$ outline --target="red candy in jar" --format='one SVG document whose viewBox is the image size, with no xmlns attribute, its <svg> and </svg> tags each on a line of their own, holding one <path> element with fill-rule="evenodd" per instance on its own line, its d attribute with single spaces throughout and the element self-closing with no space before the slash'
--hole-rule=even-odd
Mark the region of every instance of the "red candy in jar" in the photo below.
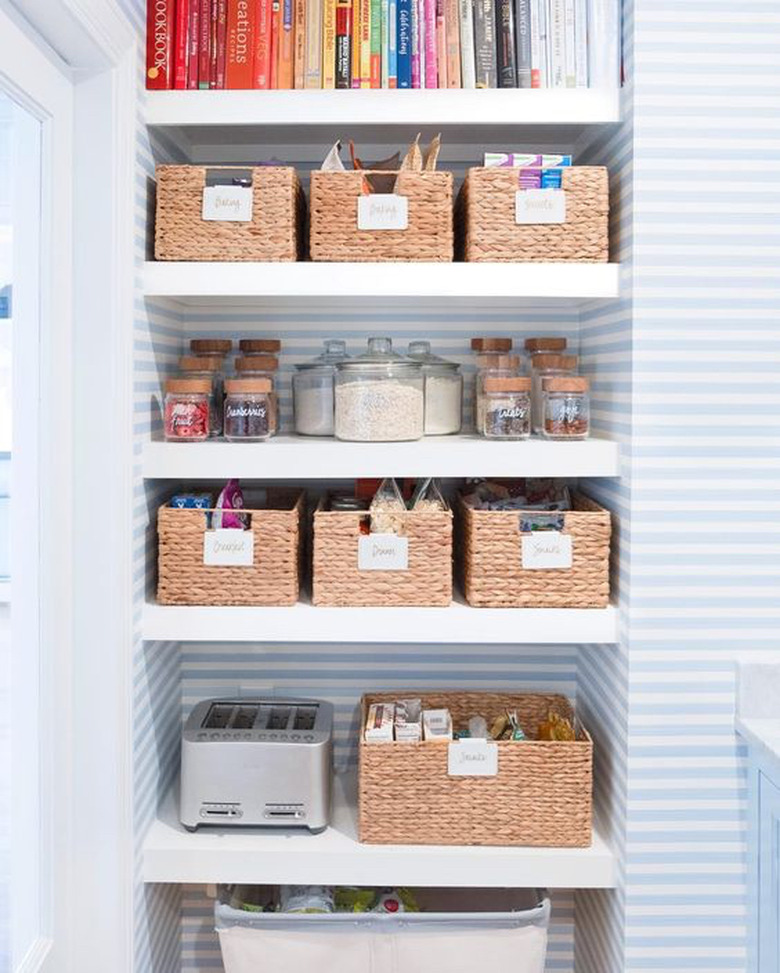
<svg viewBox="0 0 780 973">
<path fill-rule="evenodd" d="M 209 435 L 209 400 L 212 390 L 211 383 L 208 379 L 176 378 L 167 380 L 165 387 L 164 422 L 164 432 L 166 441 L 180 441 L 196 442 L 205 441 Z"/>
</svg>

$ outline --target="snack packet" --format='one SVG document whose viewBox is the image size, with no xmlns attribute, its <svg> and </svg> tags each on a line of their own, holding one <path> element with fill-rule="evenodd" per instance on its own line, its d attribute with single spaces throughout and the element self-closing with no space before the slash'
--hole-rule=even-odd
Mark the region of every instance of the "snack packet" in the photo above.
<svg viewBox="0 0 780 973">
<path fill-rule="evenodd" d="M 219 495 L 212 519 L 212 529 L 244 529 L 246 525 L 246 515 L 225 512 L 223 511 L 241 510 L 244 506 L 244 500 L 238 479 L 230 479 Z"/>
<path fill-rule="evenodd" d="M 325 914 L 333 913 L 335 910 L 333 889 L 325 886 L 282 886 L 280 892 L 280 913 Z"/>
<path fill-rule="evenodd" d="M 447 505 L 441 492 L 439 481 L 432 478 L 418 480 L 418 483 L 409 505 L 409 510 L 443 510 L 447 509 Z"/>
<path fill-rule="evenodd" d="M 321 166 L 321 171 L 346 171 L 340 156 L 342 144 L 339 139 L 332 147 L 327 154 Z"/>
<path fill-rule="evenodd" d="M 398 533 L 403 524 L 403 516 L 407 509 L 401 493 L 396 482 L 393 478 L 386 478 L 382 482 L 373 499 L 369 508 L 370 516 L 370 527 L 372 533 Z"/>
</svg>

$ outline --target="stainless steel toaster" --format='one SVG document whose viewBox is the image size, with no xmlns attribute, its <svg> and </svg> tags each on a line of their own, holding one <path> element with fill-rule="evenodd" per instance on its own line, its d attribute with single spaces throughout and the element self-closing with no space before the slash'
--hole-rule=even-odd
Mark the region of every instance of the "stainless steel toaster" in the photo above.
<svg viewBox="0 0 780 973">
<path fill-rule="evenodd" d="M 328 702 L 306 699 L 260 698 L 209 699 L 196 705 L 186 723 L 182 740 L 180 816 L 183 825 L 192 832 L 202 825 L 270 827 L 301 827 L 317 833 L 328 827 L 330 811 L 333 707 Z"/>
</svg>

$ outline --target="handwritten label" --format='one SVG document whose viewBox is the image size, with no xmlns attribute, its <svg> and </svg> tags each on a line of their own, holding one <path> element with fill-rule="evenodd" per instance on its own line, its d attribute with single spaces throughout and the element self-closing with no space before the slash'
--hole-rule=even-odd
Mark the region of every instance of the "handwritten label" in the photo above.
<svg viewBox="0 0 780 973">
<path fill-rule="evenodd" d="M 566 222 L 566 196 L 565 191 L 557 189 L 528 189 L 515 192 L 515 212 L 516 224 L 524 225 L 531 224 L 561 224 Z"/>
<path fill-rule="evenodd" d="M 488 777 L 498 775 L 498 748 L 496 743 L 480 739 L 464 739 L 448 744 L 448 776 Z"/>
<path fill-rule="evenodd" d="M 555 531 L 540 531 L 522 536 L 522 568 L 528 570 L 563 569 L 570 569 L 573 563 L 572 546 L 572 536 Z"/>
<path fill-rule="evenodd" d="M 408 538 L 398 536 L 394 534 L 375 534 L 358 538 L 358 569 L 362 571 L 403 570 L 408 570 Z"/>
<path fill-rule="evenodd" d="M 372 194 L 359 197 L 358 202 L 358 230 L 406 230 L 408 226 L 408 199 L 404 196 L 393 194 Z"/>
<path fill-rule="evenodd" d="M 252 221 L 253 207 L 253 191 L 251 187 L 218 185 L 205 187 L 203 193 L 202 219 L 206 221 L 248 222 Z"/>
<path fill-rule="evenodd" d="M 250 530 L 228 529 L 215 529 L 204 534 L 204 564 L 211 566 L 253 566 L 254 560 L 254 533 Z"/>
</svg>

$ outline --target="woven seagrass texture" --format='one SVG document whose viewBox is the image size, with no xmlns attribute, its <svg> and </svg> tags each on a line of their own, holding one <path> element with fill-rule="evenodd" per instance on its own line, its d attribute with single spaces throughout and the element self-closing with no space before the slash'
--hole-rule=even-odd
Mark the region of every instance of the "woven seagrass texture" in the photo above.
<svg viewBox="0 0 780 973">
<path fill-rule="evenodd" d="M 359 571 L 358 566 L 358 541 L 361 536 L 360 522 L 368 520 L 366 514 L 318 509 L 314 515 L 313 546 L 313 604 L 323 606 L 448 606 L 452 599 L 452 514 L 451 510 L 408 512 L 402 515 L 404 523 L 399 533 L 409 539 L 409 568 L 402 571 Z"/>
<path fill-rule="evenodd" d="M 253 189 L 252 222 L 203 221 L 202 216 L 203 192 L 210 167 L 165 165 L 157 167 L 156 220 L 155 254 L 157 260 L 200 261 L 295 261 L 301 256 L 304 237 L 305 198 L 295 170 L 289 167 L 216 167 L 215 171 L 235 169 L 245 173 L 251 170 Z"/>
<path fill-rule="evenodd" d="M 609 258 L 608 218 L 609 214 L 609 190 L 607 169 L 602 167 L 575 167 L 562 169 L 562 187 L 566 195 L 566 223 L 560 224 L 517 225 L 515 217 L 515 198 L 518 187 L 518 168 L 470 168 L 457 201 L 455 217 L 459 258 L 472 262 L 606 262 Z"/>
<path fill-rule="evenodd" d="M 582 494 L 573 494 L 573 511 L 565 512 L 563 533 L 572 536 L 573 565 L 570 569 L 527 570 L 522 567 L 522 534 L 520 530 L 521 511 L 494 511 L 474 510 L 459 499 L 459 523 L 465 594 L 469 604 L 476 607 L 581 608 L 604 608 L 609 602 L 609 562 L 611 527 L 610 513 Z"/>
<path fill-rule="evenodd" d="M 574 714 L 567 698 L 558 695 L 449 692 L 422 695 L 423 709 L 448 708 L 452 714 L 454 729 L 465 729 L 470 716 L 483 715 L 489 723 L 507 710 L 516 711 L 528 741 L 498 741 L 498 774 L 493 777 L 449 777 L 447 742 L 368 744 L 361 739 L 359 747 L 359 841 L 371 844 L 502 845 L 588 847 L 591 842 L 592 806 L 592 740 L 582 727 L 573 742 L 536 742 L 538 727 L 551 710 L 573 721 Z M 371 703 L 421 696 L 412 690 L 390 694 L 371 694 L 364 696 L 361 707 L 361 732 Z"/>
<path fill-rule="evenodd" d="M 448 262 L 453 260 L 453 181 L 451 172 L 416 172 L 382 173 L 390 176 L 397 175 L 394 193 L 408 197 L 408 227 L 404 230 L 357 230 L 358 199 L 364 190 L 364 175 L 362 171 L 334 172 L 312 171 L 310 186 L 310 256 L 313 261 L 398 262 L 415 262 L 419 261 Z"/>
<path fill-rule="evenodd" d="M 204 566 L 204 535 L 206 531 L 206 511 L 161 506 L 158 511 L 158 603 L 166 605 L 256 605 L 275 606 L 294 605 L 299 597 L 301 569 L 303 494 L 287 495 L 279 493 L 269 495 L 269 504 L 279 509 L 245 510 L 251 517 L 250 528 L 254 536 L 254 564 L 250 567 Z"/>
</svg>

